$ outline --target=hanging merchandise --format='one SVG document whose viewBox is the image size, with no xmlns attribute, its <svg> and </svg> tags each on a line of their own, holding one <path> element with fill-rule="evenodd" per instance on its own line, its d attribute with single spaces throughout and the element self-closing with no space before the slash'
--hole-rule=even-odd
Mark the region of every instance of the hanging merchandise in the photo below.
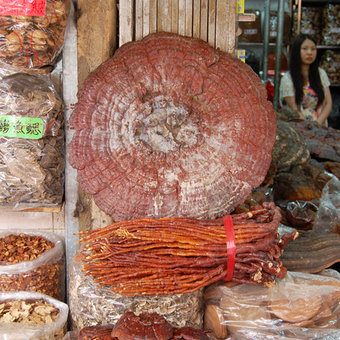
<svg viewBox="0 0 340 340">
<path fill-rule="evenodd" d="M 43 206 L 56 206 L 61 204 L 64 191 L 64 149 L 63 104 L 53 85 L 46 76 L 40 75 L 16 74 L 3 78 L 0 82 L 0 183 L 0 206 L 19 208 Z"/>
</svg>

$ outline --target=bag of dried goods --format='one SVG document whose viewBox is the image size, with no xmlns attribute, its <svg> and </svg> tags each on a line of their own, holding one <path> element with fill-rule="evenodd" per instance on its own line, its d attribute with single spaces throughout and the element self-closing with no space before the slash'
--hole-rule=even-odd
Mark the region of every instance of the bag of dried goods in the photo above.
<svg viewBox="0 0 340 340">
<path fill-rule="evenodd" d="M 64 284 L 65 276 L 65 261 L 63 240 L 57 235 L 51 232 L 19 231 L 4 231 L 0 233 L 0 292 L 31 291 L 42 293 L 62 301 L 64 300 L 65 290 Z"/>
<path fill-rule="evenodd" d="M 0 293 L 0 340 L 59 340 L 63 339 L 67 326 L 66 324 L 69 310 L 66 304 L 44 294 L 33 292 L 14 292 L 12 293 Z"/>
<path fill-rule="evenodd" d="M 322 13 L 322 9 L 319 7 L 302 7 L 301 9 L 300 32 L 306 34 L 312 35 L 319 44 L 321 40 L 321 33 Z M 297 8 L 293 14 L 293 27 L 292 38 L 293 40 L 299 31 L 298 28 L 298 13 Z"/>
<path fill-rule="evenodd" d="M 123 296 L 112 292 L 109 286 L 102 286 L 95 282 L 94 278 L 90 275 L 85 276 L 82 270 L 81 262 L 74 260 L 70 263 L 69 272 L 69 304 L 73 327 L 79 330 L 87 326 L 92 326 L 100 324 L 115 324 L 122 315 L 127 311 L 131 311 L 138 315 L 143 312 L 153 313 L 157 313 L 163 316 L 173 327 L 185 327 L 202 328 L 203 324 L 203 312 L 202 308 L 203 294 L 202 290 L 197 290 L 191 293 L 160 296 L 156 295 L 134 296 Z"/>
<path fill-rule="evenodd" d="M 340 27 L 339 29 L 340 22 L 340 18 L 339 14 L 340 10 L 340 4 L 327 4 L 323 9 L 323 17 L 322 40 L 322 44 L 327 45 L 340 45 Z"/>
<path fill-rule="evenodd" d="M 17 74 L 0 79 L 0 205 L 21 208 L 39 206 L 58 206 L 62 201 L 64 190 L 64 153 L 63 104 L 54 86 L 47 76 L 22 74 Z"/>
<path fill-rule="evenodd" d="M 43 73 L 50 72 L 56 62 L 64 43 L 64 39 L 70 7 L 71 0 L 41 0 L 43 7 L 39 14 L 28 10 L 29 2 L 25 1 L 26 6 L 19 2 L 10 6 L 0 5 L 0 53 L 0 76 L 3 76 L 15 73 L 30 72 Z"/>
<path fill-rule="evenodd" d="M 321 58 L 320 67 L 324 69 L 326 72 L 331 83 L 332 84 L 340 84 L 340 51 L 326 50 L 322 57 Z"/>
<path fill-rule="evenodd" d="M 278 281 L 276 285 L 269 288 L 244 284 L 231 285 L 227 284 L 216 284 L 209 287 L 205 293 L 205 328 L 211 328 L 217 339 L 225 339 L 228 335 L 235 339 L 282 339 L 278 336 L 297 339 L 334 339 L 339 336 L 340 316 L 340 274 L 332 270 L 326 270 L 317 275 L 290 271 L 285 278 Z"/>
</svg>

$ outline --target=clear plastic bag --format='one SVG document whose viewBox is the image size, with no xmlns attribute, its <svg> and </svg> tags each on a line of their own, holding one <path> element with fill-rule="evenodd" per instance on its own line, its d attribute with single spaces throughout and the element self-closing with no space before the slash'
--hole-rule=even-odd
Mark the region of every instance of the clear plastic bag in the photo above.
<svg viewBox="0 0 340 340">
<path fill-rule="evenodd" d="M 340 36 L 339 21 L 339 17 L 340 5 L 338 4 L 327 4 L 325 8 L 323 10 L 323 18 L 324 24 L 323 22 L 322 37 L 322 44 L 327 45 L 335 45 L 335 46 L 340 44 Z"/>
<path fill-rule="evenodd" d="M 0 232 L 1 239 L 8 235 L 19 235 L 21 234 L 33 236 L 40 236 L 54 244 L 53 248 L 43 253 L 33 260 L 20 262 L 14 264 L 0 265 L 0 292 L 31 291 L 45 294 L 59 300 L 63 301 L 65 296 L 65 266 L 64 243 L 61 237 L 51 232 L 21 231 L 13 230 L 15 231 L 6 231 Z M 20 244 L 16 246 L 15 250 L 19 250 L 24 246 Z"/>
<path fill-rule="evenodd" d="M 51 71 L 56 62 L 64 43 L 64 38 L 70 7 L 71 0 L 46 0 L 45 16 L 0 16 L 1 21 L 0 32 L 0 76 L 4 76 L 16 73 L 34 72 L 45 73 Z"/>
<path fill-rule="evenodd" d="M 16 321 L 0 322 L 0 340 L 59 340 L 63 339 L 67 325 L 68 312 L 69 310 L 66 304 L 44 294 L 33 292 L 15 292 L 11 293 L 0 293 L 0 305 L 8 301 L 16 300 L 25 302 L 26 311 L 21 312 L 17 312 L 13 318 L 14 319 L 18 318 L 17 315 L 24 315 L 27 317 L 32 310 L 26 308 L 31 303 L 36 300 L 42 300 L 53 306 L 55 308 L 59 310 L 59 312 L 55 320 L 51 322 L 43 324 L 33 323 L 27 323 Z"/>
<path fill-rule="evenodd" d="M 340 181 L 337 177 L 333 176 L 332 179 L 327 182 L 323 189 L 321 198 L 318 210 L 316 217 L 314 221 L 313 230 L 316 232 L 336 232 L 340 233 Z"/>
<path fill-rule="evenodd" d="M 82 272 L 82 263 L 74 260 L 69 264 L 69 304 L 72 323 L 73 328 L 81 329 L 87 326 L 92 326 L 100 324 L 115 324 L 122 315 L 127 311 L 131 311 L 138 315 L 143 312 L 153 313 L 157 313 L 161 315 L 174 327 L 185 327 L 202 328 L 203 324 L 203 290 L 198 290 L 191 293 L 159 296 L 123 296 L 113 293 L 108 286 L 99 287 L 101 286 L 94 282 L 93 277 L 89 275 L 85 276 Z"/>
<path fill-rule="evenodd" d="M 244 284 L 235 285 L 219 284 L 210 286 L 205 293 L 205 301 L 206 307 L 205 320 L 214 320 L 208 324 L 213 329 L 217 339 L 224 339 L 228 337 L 235 339 L 283 339 L 287 338 L 300 339 L 338 339 L 340 335 L 340 274 L 332 270 L 317 275 L 294 272 L 288 272 L 285 278 L 277 281 L 275 286 L 269 288 Z"/>
<path fill-rule="evenodd" d="M 70 331 L 66 333 L 63 339 L 64 340 L 78 340 L 78 331 Z"/>
<path fill-rule="evenodd" d="M 54 86 L 47 76 L 36 76 L 24 74 L 16 74 L 0 80 L 0 205 L 14 207 L 19 209 L 40 206 L 55 206 L 62 202 L 64 190 L 64 121 L 63 104 Z"/>
</svg>

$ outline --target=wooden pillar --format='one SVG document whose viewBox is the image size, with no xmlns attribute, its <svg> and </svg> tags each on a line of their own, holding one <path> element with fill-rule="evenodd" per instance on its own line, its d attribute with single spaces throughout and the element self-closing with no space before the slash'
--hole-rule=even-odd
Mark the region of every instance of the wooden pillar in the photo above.
<svg viewBox="0 0 340 340">
<path fill-rule="evenodd" d="M 78 83 L 79 88 L 89 74 L 105 61 L 112 56 L 116 48 L 117 38 L 117 2 L 114 0 L 78 0 L 77 17 L 77 42 L 78 64 Z M 92 229 L 105 226 L 112 223 L 112 219 L 98 208 L 95 204 L 91 195 L 86 194 L 79 190 L 78 197 L 78 201 L 76 205 L 76 210 L 79 217 L 79 230 Z M 125 0 L 120 3 L 128 2 Z"/>
</svg>

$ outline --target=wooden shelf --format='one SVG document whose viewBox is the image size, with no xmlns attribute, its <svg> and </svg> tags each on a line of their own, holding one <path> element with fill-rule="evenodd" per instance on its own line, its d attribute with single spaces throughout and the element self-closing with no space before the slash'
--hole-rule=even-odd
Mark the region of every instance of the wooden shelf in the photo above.
<svg viewBox="0 0 340 340">
<path fill-rule="evenodd" d="M 261 47 L 263 46 L 263 42 L 240 42 L 239 40 L 238 44 L 239 46 L 241 45 L 247 47 Z M 276 46 L 276 44 L 274 43 L 269 43 L 269 46 Z"/>
<path fill-rule="evenodd" d="M 317 45 L 317 49 L 327 49 L 340 50 L 340 46 L 338 45 Z"/>
<path fill-rule="evenodd" d="M 309 3 L 315 5 L 315 4 L 320 5 L 324 5 L 329 3 L 332 4 L 340 4 L 340 0 L 302 0 L 302 5 L 304 6 L 308 4 Z"/>
<path fill-rule="evenodd" d="M 0 206 L 0 211 L 13 212 L 40 212 L 57 213 L 61 212 L 62 208 L 62 204 L 57 205 L 53 206 L 34 206 L 32 203 L 31 205 L 11 206 Z"/>
<path fill-rule="evenodd" d="M 243 14 L 238 14 L 237 17 L 237 21 L 240 22 L 255 22 L 256 18 L 256 15 L 253 13 L 245 13 Z"/>
</svg>

